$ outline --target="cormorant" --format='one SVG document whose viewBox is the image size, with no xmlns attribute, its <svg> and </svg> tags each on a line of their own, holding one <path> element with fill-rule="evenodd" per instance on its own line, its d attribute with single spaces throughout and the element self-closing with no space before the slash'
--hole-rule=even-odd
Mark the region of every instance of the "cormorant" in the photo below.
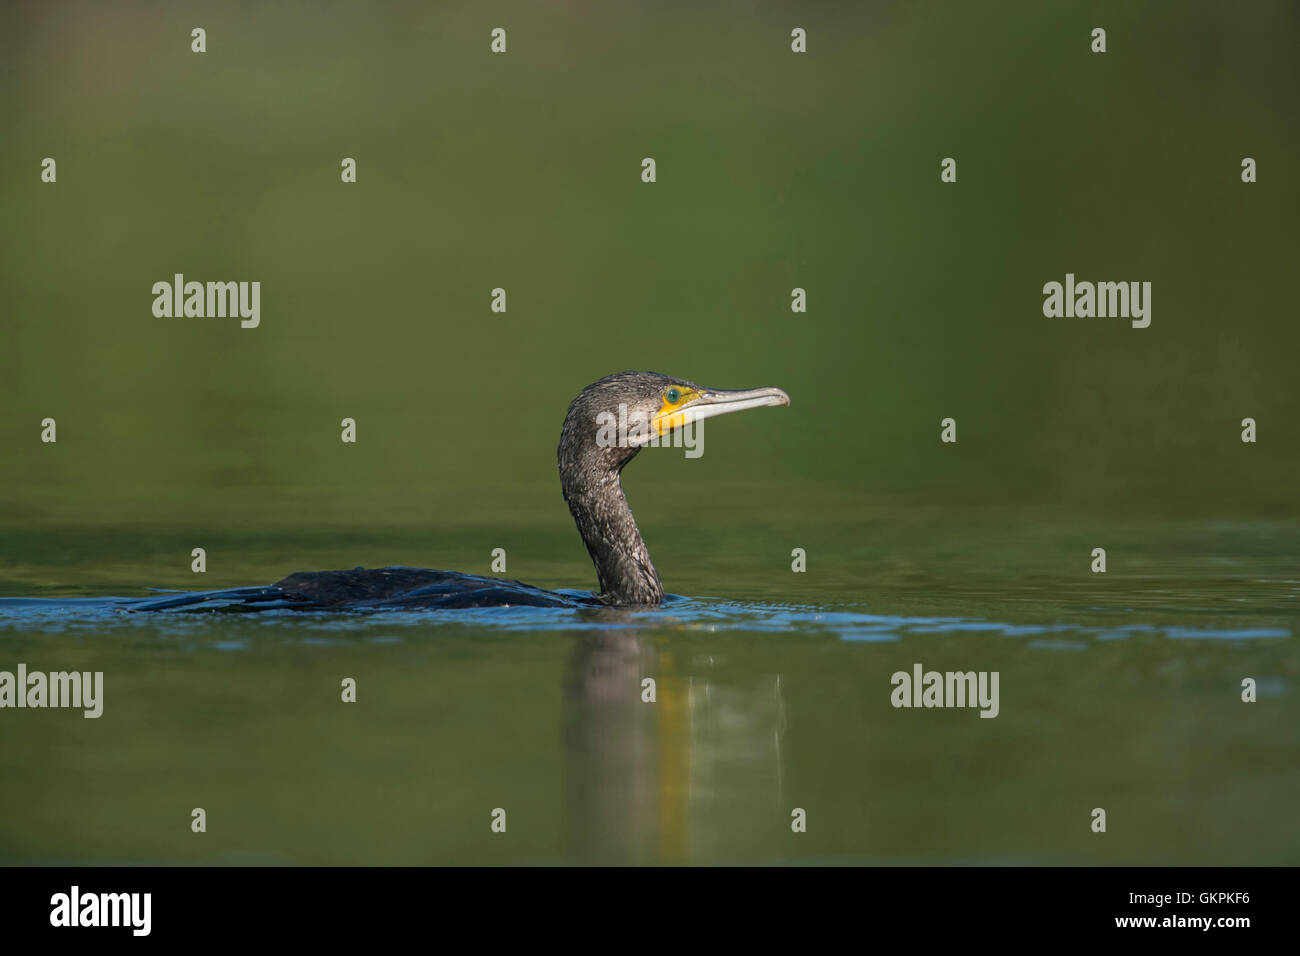
<svg viewBox="0 0 1300 956">
<path fill-rule="evenodd" d="M 459 608 L 521 605 L 551 607 L 598 605 L 627 607 L 659 605 L 665 592 L 621 487 L 620 472 L 646 445 L 667 441 L 670 433 L 688 424 L 721 414 L 772 405 L 789 405 L 788 394 L 776 387 L 720 391 L 652 372 L 625 372 L 605 377 L 582 390 L 568 408 L 557 452 L 562 492 L 595 567 L 600 589 L 595 595 L 547 591 L 515 581 L 444 571 L 399 567 L 294 573 L 271 586 L 184 593 L 133 603 L 131 610 L 202 609 L 249 611 L 276 609 L 311 610 L 358 610 L 388 608 Z"/>
</svg>

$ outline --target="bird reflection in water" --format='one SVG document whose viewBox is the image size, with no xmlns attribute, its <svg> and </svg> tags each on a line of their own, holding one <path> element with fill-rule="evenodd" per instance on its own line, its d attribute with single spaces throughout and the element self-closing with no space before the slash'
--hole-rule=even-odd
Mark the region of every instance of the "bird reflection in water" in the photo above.
<svg viewBox="0 0 1300 956">
<path fill-rule="evenodd" d="M 712 663 L 707 656 L 683 657 L 680 642 L 661 640 L 642 631 L 614 627 L 577 634 L 565 677 L 565 778 L 571 852 L 578 862 L 597 864 L 685 864 L 696 858 L 727 860 L 728 848 L 752 847 L 754 819 L 771 819 L 773 838 L 789 829 L 789 811 L 784 790 L 785 704 L 779 675 L 722 683 L 711 679 Z M 654 702 L 645 701 L 645 678 L 654 679 Z"/>
</svg>

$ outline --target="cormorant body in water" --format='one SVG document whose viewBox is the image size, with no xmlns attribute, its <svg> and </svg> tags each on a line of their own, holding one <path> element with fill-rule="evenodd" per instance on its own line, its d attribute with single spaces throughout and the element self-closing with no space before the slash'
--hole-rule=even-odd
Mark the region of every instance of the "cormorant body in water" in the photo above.
<svg viewBox="0 0 1300 956">
<path fill-rule="evenodd" d="M 778 388 L 717 390 L 650 372 L 625 372 L 606 377 L 584 389 L 570 404 L 562 429 L 557 455 L 563 494 L 596 569 L 600 591 L 596 594 L 546 591 L 520 582 L 446 571 L 398 567 L 295 573 L 270 586 L 183 593 L 133 603 L 131 610 L 361 610 L 387 608 L 462 608 L 504 606 L 656 606 L 665 599 L 662 585 L 621 487 L 620 472 L 645 446 L 690 423 L 721 414 L 770 405 L 789 405 L 788 395 Z"/>
</svg>

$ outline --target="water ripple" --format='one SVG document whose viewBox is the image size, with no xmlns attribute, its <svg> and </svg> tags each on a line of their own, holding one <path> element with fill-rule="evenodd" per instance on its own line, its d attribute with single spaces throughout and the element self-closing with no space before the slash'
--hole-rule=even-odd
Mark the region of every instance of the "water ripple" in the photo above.
<svg viewBox="0 0 1300 956">
<path fill-rule="evenodd" d="M 1290 638 L 1293 632 L 1281 627 L 1196 627 L 1151 625 L 1020 624 L 976 617 L 948 616 L 896 616 L 867 613 L 858 605 L 765 604 L 672 596 L 658 609 L 504 607 L 449 610 L 399 610 L 360 612 L 309 612 L 270 610 L 254 614 L 153 612 L 147 615 L 130 612 L 131 598 L 0 598 L 0 631 L 44 634 L 125 629 L 152 632 L 160 636 L 217 637 L 202 646 L 236 652 L 248 649 L 260 633 L 268 632 L 304 644 L 336 645 L 355 637 L 389 643 L 409 639 L 415 629 L 427 632 L 432 625 L 451 633 L 461 628 L 508 633 L 619 629 L 799 634 L 865 643 L 893 642 L 906 638 L 978 634 L 1027 639 L 1027 648 L 1046 650 L 1081 650 L 1093 643 L 1140 638 L 1233 641 Z"/>
</svg>

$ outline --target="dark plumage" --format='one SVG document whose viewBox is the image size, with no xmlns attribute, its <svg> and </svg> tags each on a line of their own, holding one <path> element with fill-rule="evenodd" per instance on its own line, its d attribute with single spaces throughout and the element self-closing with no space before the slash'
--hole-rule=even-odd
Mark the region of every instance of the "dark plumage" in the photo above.
<svg viewBox="0 0 1300 956">
<path fill-rule="evenodd" d="M 251 611 L 274 609 L 317 610 L 400 608 L 458 608 L 518 605 L 552 607 L 589 605 L 652 606 L 663 602 L 664 590 L 621 487 L 620 472 L 648 442 L 692 421 L 764 405 L 790 404 L 781 389 L 713 390 L 656 373 L 626 372 L 606 377 L 584 389 L 569 405 L 557 452 L 562 492 L 596 569 L 600 592 L 592 597 L 551 592 L 514 581 L 443 571 L 399 567 L 295 573 L 270 586 L 177 594 L 133 603 L 131 610 L 201 609 Z"/>
</svg>

